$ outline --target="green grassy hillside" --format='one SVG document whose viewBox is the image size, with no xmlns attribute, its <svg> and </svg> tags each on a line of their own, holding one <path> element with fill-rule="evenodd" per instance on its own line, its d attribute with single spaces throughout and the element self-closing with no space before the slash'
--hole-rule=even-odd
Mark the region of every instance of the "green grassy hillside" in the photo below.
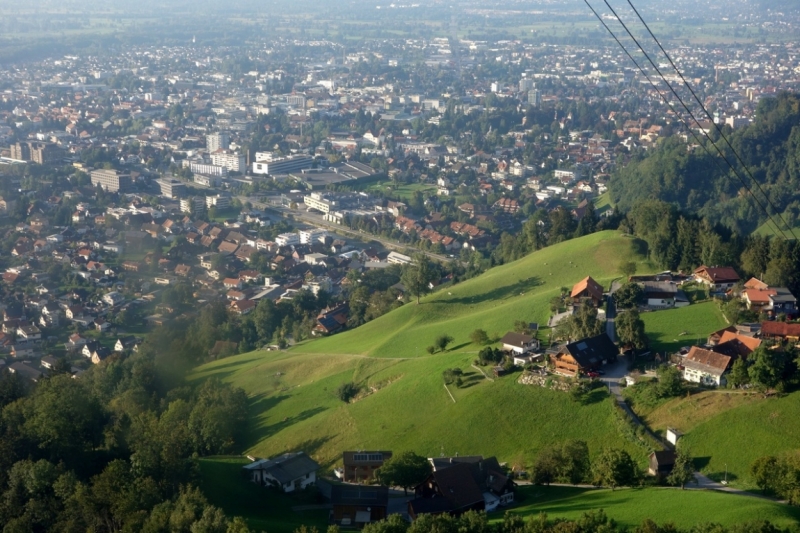
<svg viewBox="0 0 800 533">
<path fill-rule="evenodd" d="M 734 487 L 752 490 L 757 488 L 749 473 L 749 466 L 757 458 L 764 455 L 777 454 L 800 448 L 800 425 L 796 423 L 800 415 L 800 393 L 794 393 L 781 398 L 764 398 L 758 394 L 718 391 L 711 391 L 685 398 L 675 399 L 667 402 L 646 416 L 646 421 L 654 430 L 665 431 L 667 427 L 675 427 L 686 434 L 684 438 L 703 473 L 714 479 L 722 479 L 727 465 L 728 479 Z"/>
<path fill-rule="evenodd" d="M 516 384 L 516 375 L 489 382 L 470 365 L 479 347 L 469 343 L 469 333 L 478 327 L 501 334 L 511 328 L 515 319 L 543 322 L 548 318 L 548 299 L 589 274 L 607 286 L 616 275 L 616 266 L 625 259 L 640 260 L 637 241 L 608 231 L 554 246 L 423 299 L 422 305 L 409 304 L 355 330 L 324 339 L 304 343 L 285 353 L 254 351 L 198 367 L 192 379 L 217 376 L 245 389 L 252 399 L 251 416 L 253 426 L 247 451 L 264 457 L 288 450 L 305 450 L 325 465 L 334 465 L 344 449 L 411 449 L 429 456 L 448 453 L 496 455 L 508 463 L 528 464 L 541 446 L 571 438 L 582 438 L 595 451 L 606 445 L 630 446 L 615 431 L 609 406 L 601 399 L 585 407 L 572 402 L 566 394 Z M 352 380 L 375 392 L 349 405 L 337 399 L 336 388 Z M 441 376 L 443 369 L 460 366 L 467 373 L 464 389 L 451 388 L 455 404 L 445 390 Z M 456 338 L 450 351 L 429 356 L 423 349 L 444 332 Z"/>
<path fill-rule="evenodd" d="M 757 498 L 707 491 L 651 488 L 647 489 L 595 490 L 566 487 L 552 487 L 530 486 L 520 488 L 521 504 L 511 512 L 526 517 L 544 512 L 551 518 L 578 519 L 585 512 L 596 509 L 603 509 L 608 516 L 624 526 L 636 527 L 649 517 L 661 525 L 670 522 L 683 530 L 699 524 L 711 522 L 731 526 L 754 520 L 767 520 L 776 525 L 784 527 L 796 524 L 800 517 L 800 509 Z"/>
<path fill-rule="evenodd" d="M 549 300 L 560 293 L 560 287 L 571 287 L 588 274 L 607 288 L 618 274 L 617 267 L 624 260 L 641 261 L 644 243 L 621 235 L 616 232 L 606 231 L 546 248 L 512 263 L 495 268 L 476 278 L 450 288 L 446 288 L 423 299 L 421 306 L 412 303 L 351 331 L 298 346 L 294 350 L 310 353 L 332 353 L 369 355 L 379 357 L 415 357 L 423 354 L 426 346 L 431 345 L 437 336 L 446 333 L 454 337 L 456 348 L 465 348 L 469 343 L 469 333 L 477 328 L 502 335 L 519 319 L 543 323 L 550 317 Z M 639 270 L 648 271 L 650 265 L 643 265 Z"/>
</svg>

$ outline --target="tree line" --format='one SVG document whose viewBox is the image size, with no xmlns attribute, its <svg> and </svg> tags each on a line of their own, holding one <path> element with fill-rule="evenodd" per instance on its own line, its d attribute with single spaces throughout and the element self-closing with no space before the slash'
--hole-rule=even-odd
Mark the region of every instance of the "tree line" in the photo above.
<svg viewBox="0 0 800 533">
<path fill-rule="evenodd" d="M 236 452 L 244 445 L 248 399 L 243 391 L 212 379 L 191 386 L 169 369 L 175 362 L 156 353 L 147 340 L 138 352 L 125 359 L 114 356 L 74 378 L 68 373 L 57 371 L 30 388 L 15 374 L 0 372 L 0 520 L 4 532 L 115 532 L 119 531 L 217 533 L 247 532 L 247 526 L 239 519 L 231 521 L 222 510 L 209 504 L 198 488 L 198 456 Z"/>
</svg>

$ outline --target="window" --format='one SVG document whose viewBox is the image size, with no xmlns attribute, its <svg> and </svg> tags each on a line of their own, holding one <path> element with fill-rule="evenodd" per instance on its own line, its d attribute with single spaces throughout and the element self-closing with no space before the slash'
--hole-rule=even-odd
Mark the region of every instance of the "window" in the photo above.
<svg viewBox="0 0 800 533">
<path fill-rule="evenodd" d="M 353 461 L 383 461 L 383 457 L 381 453 L 368 454 L 366 453 L 353 454 Z"/>
</svg>

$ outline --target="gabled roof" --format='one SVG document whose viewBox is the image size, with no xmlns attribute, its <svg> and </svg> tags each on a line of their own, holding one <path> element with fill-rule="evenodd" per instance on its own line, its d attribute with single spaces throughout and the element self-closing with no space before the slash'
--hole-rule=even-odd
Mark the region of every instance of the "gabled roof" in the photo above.
<svg viewBox="0 0 800 533">
<path fill-rule="evenodd" d="M 731 357 L 729 356 L 693 346 L 685 358 L 684 367 L 713 375 L 722 375 L 727 369 L 731 362 Z"/>
<path fill-rule="evenodd" d="M 333 485 L 331 489 L 331 505 L 375 507 L 384 507 L 388 506 L 388 487 L 384 486 L 341 485 Z"/>
<path fill-rule="evenodd" d="M 269 460 L 263 459 L 242 467 L 247 470 L 262 470 L 283 484 L 289 483 L 306 475 L 315 472 L 319 469 L 319 464 L 309 457 L 303 452 L 287 453 Z"/>
<path fill-rule="evenodd" d="M 462 509 L 484 501 L 483 494 L 474 478 L 473 478 L 470 465 L 465 463 L 459 463 L 445 469 L 435 471 L 432 475 L 443 497 L 451 502 L 454 510 Z"/>
<path fill-rule="evenodd" d="M 570 297 L 575 298 L 586 290 L 591 298 L 598 300 L 602 300 L 603 294 L 603 287 L 589 276 L 574 285 Z"/>
<path fill-rule="evenodd" d="M 767 284 L 757 278 L 753 277 L 743 284 L 745 289 L 751 289 L 764 290 L 769 288 Z"/>
<path fill-rule="evenodd" d="M 598 335 L 565 345 L 565 348 L 581 367 L 585 368 L 594 366 L 599 364 L 604 360 L 612 358 L 618 354 L 618 349 L 605 332 Z"/>
<path fill-rule="evenodd" d="M 702 265 L 694 271 L 694 273 L 702 276 L 703 275 L 715 283 L 734 283 L 739 281 L 740 277 L 732 267 L 709 267 Z"/>
<path fill-rule="evenodd" d="M 794 323 L 789 323 L 774 321 L 767 321 L 762 323 L 761 332 L 762 336 L 796 337 L 800 337 L 800 324 Z"/>
<path fill-rule="evenodd" d="M 650 454 L 651 461 L 655 459 L 657 466 L 674 466 L 676 459 L 676 452 L 672 451 L 655 451 Z"/>
<path fill-rule="evenodd" d="M 719 345 L 721 345 L 730 342 L 734 342 L 742 345 L 747 348 L 747 353 L 750 353 L 754 351 L 760 346 L 762 341 L 756 338 L 728 331 L 725 331 L 720 338 Z"/>
<path fill-rule="evenodd" d="M 507 332 L 500 341 L 502 344 L 506 344 L 517 347 L 522 348 L 526 348 L 532 341 L 533 343 L 534 338 L 528 335 L 523 334 L 514 332 Z"/>
</svg>

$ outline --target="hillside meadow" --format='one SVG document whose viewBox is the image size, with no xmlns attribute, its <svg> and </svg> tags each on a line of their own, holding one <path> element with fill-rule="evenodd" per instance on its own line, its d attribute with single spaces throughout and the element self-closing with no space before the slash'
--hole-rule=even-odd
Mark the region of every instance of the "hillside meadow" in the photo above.
<svg viewBox="0 0 800 533">
<path fill-rule="evenodd" d="M 624 260 L 642 261 L 640 242 L 613 232 L 603 232 L 553 246 L 426 297 L 419 306 L 413 302 L 354 330 L 323 339 L 305 342 L 286 352 L 257 351 L 220 360 L 197 368 L 191 379 L 218 377 L 243 388 L 250 397 L 252 426 L 246 452 L 264 457 L 291 450 L 305 450 L 326 467 L 333 467 L 346 449 L 370 449 L 413 450 L 423 455 L 456 454 L 494 455 L 511 465 L 528 466 L 540 448 L 567 439 L 585 439 L 593 452 L 612 445 L 626 447 L 633 453 L 642 454 L 616 432 L 609 404 L 599 395 L 588 405 L 573 403 L 567 394 L 516 384 L 518 373 L 491 381 L 470 366 L 481 346 L 470 344 L 469 333 L 478 327 L 500 335 L 512 328 L 515 319 L 544 323 L 549 315 L 549 299 L 589 274 L 607 287 L 617 275 L 617 266 Z M 336 390 L 341 384 L 352 381 L 361 385 L 368 394 L 347 405 L 337 398 Z M 449 387 L 455 402 L 445 389 L 441 375 L 444 369 L 458 367 L 465 372 L 464 388 Z M 438 335 L 447 333 L 456 339 L 447 352 L 430 355 L 424 350 Z"/>
<path fill-rule="evenodd" d="M 546 323 L 550 315 L 549 300 L 560 293 L 561 287 L 571 288 L 576 282 L 589 275 L 608 289 L 612 279 L 619 277 L 618 268 L 621 262 L 630 260 L 640 263 L 639 271 L 652 271 L 652 267 L 644 261 L 645 243 L 609 230 L 542 249 L 514 262 L 492 269 L 478 277 L 452 287 L 446 287 L 423 299 L 420 305 L 411 303 L 353 330 L 329 337 L 304 343 L 294 348 L 294 352 L 356 354 L 378 357 L 418 357 L 440 334 L 448 334 L 455 338 L 454 348 L 477 350 L 477 346 L 470 347 L 469 333 L 477 328 L 485 329 L 489 335 L 501 336 L 512 327 L 515 320 L 521 319 L 531 322 Z"/>
<path fill-rule="evenodd" d="M 641 525 L 645 519 L 650 518 L 660 525 L 670 522 L 683 530 L 699 524 L 712 522 L 727 526 L 737 525 L 746 521 L 767 520 L 778 526 L 785 527 L 797 524 L 800 519 L 800 509 L 754 497 L 702 490 L 683 490 L 671 488 L 627 489 L 589 489 L 570 487 L 525 486 L 518 489 L 522 501 L 510 512 L 526 517 L 546 513 L 549 518 L 578 519 L 585 512 L 602 508 L 607 516 L 622 525 L 632 528 Z"/>
<path fill-rule="evenodd" d="M 756 490 L 757 486 L 749 473 L 749 467 L 756 458 L 765 455 L 775 455 L 800 449 L 800 392 L 796 392 L 779 398 L 764 398 L 761 394 L 719 390 L 703 392 L 689 397 L 670 400 L 645 416 L 645 422 L 653 429 L 662 433 L 669 427 L 673 427 L 685 433 L 684 443 L 696 459 L 696 465 L 703 473 L 716 480 L 723 480 L 727 466 L 727 476 L 731 486 L 747 490 Z"/>
</svg>

